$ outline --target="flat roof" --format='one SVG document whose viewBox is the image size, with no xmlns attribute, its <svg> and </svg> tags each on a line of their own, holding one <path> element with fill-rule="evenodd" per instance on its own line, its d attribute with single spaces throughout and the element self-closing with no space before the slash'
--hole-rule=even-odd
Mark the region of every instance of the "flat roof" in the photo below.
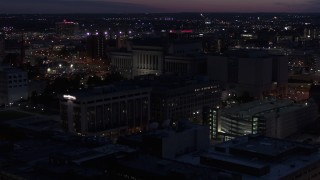
<svg viewBox="0 0 320 180">
<path fill-rule="evenodd" d="M 256 115 L 260 113 L 279 113 L 279 114 L 292 111 L 297 109 L 303 107 L 303 104 L 294 103 L 294 101 L 290 100 L 264 100 L 262 101 L 258 100 L 260 101 L 255 101 L 248 103 L 225 109 L 221 110 L 223 114 L 231 114 L 241 116 L 252 116 Z"/>
<path fill-rule="evenodd" d="M 267 167 L 271 171 L 260 174 L 262 178 L 271 179 L 277 179 L 286 176 L 303 168 L 320 162 L 320 155 L 316 146 L 295 142 L 256 135 L 250 135 L 248 136 L 244 136 L 222 143 L 216 145 L 206 153 L 201 156 L 203 157 L 220 161 L 228 162 L 233 164 L 255 168 L 257 169 Z M 246 171 L 238 171 L 246 177 L 254 177 Z M 212 165 L 217 167 L 220 165 Z"/>
<path fill-rule="evenodd" d="M 0 73 L 2 71 L 8 73 L 27 73 L 27 72 L 20 69 L 8 66 L 0 66 Z"/>
<path fill-rule="evenodd" d="M 232 179 L 238 175 L 231 173 L 230 172 L 228 178 L 222 172 L 226 173 L 222 170 L 215 169 L 207 166 L 201 166 L 189 164 L 184 163 L 173 160 L 162 159 L 147 155 L 140 155 L 134 158 L 128 159 L 125 158 L 118 161 L 123 165 L 121 166 L 129 167 L 134 169 L 138 172 L 144 171 L 148 174 L 149 173 L 159 176 L 166 177 L 172 173 L 176 173 L 184 175 L 190 178 L 196 178 L 205 177 L 205 179 L 209 179 L 214 178 L 212 179 L 220 178 Z"/>
<path fill-rule="evenodd" d="M 105 86 L 100 86 L 75 92 L 74 93 L 70 93 L 70 95 L 77 97 L 85 97 L 98 95 L 116 93 L 130 91 L 137 90 L 144 91 L 149 90 L 150 92 L 151 88 L 147 88 L 141 87 L 137 85 L 107 85 Z"/>
<path fill-rule="evenodd" d="M 222 143 L 216 145 L 215 147 L 229 148 L 230 149 L 245 151 L 247 152 L 251 152 L 255 154 L 264 155 L 268 157 L 271 156 L 278 156 L 292 151 L 293 150 L 298 148 L 303 150 L 304 149 L 307 151 L 313 151 L 315 147 L 311 145 L 304 144 L 291 141 L 283 140 L 256 135 L 256 136 L 252 135 L 251 136 L 247 136 L 239 137 L 235 139 Z"/>
<path fill-rule="evenodd" d="M 144 75 L 135 77 L 135 79 L 131 81 L 128 81 L 128 83 L 135 84 L 139 84 L 142 86 L 146 86 L 153 87 L 158 89 L 161 88 L 170 90 L 175 89 L 183 88 L 191 86 L 215 85 L 219 85 L 218 83 L 210 80 L 205 76 L 185 76 L 165 75 L 158 76 L 150 74 L 148 75 Z"/>
</svg>

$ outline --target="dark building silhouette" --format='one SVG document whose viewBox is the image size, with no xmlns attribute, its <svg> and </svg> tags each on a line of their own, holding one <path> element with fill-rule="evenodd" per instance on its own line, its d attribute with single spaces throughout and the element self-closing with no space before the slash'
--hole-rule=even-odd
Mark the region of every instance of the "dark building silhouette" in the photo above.
<svg viewBox="0 0 320 180">
<path fill-rule="evenodd" d="M 4 54 L 4 47 L 5 49 L 4 45 L 5 43 L 4 39 L 4 35 L 1 31 L 0 33 L 0 59 Z M 1 63 L 1 58 L 0 61 Z"/>
<path fill-rule="evenodd" d="M 98 32 L 91 34 L 88 33 L 87 40 L 87 57 L 91 58 L 94 60 L 107 57 L 106 56 L 106 53 L 107 41 L 104 33 Z"/>
<path fill-rule="evenodd" d="M 287 65 L 288 63 L 288 58 L 285 56 L 277 56 L 269 55 L 267 51 L 262 50 L 250 49 L 251 50 L 243 49 L 236 49 L 225 53 L 224 55 L 209 55 L 207 63 L 207 68 L 208 76 L 213 80 L 220 81 L 227 87 L 231 88 L 235 88 L 239 93 L 248 92 L 250 93 L 250 95 L 258 99 L 263 98 L 261 97 L 272 95 L 276 97 L 285 97 L 287 93 L 288 69 Z"/>
<path fill-rule="evenodd" d="M 77 31 L 78 33 L 79 28 L 79 24 L 75 22 L 70 22 L 66 20 L 62 21 L 64 22 L 57 22 L 56 25 L 56 34 L 59 36 L 72 36 L 76 35 Z"/>
<path fill-rule="evenodd" d="M 24 35 L 22 34 L 19 38 L 15 39 L 8 39 L 4 41 L 4 52 L 5 50 L 3 62 L 1 63 L 17 67 L 22 65 L 24 61 L 25 55 L 25 44 Z M 0 54 L 1 56 L 1 51 Z"/>
<path fill-rule="evenodd" d="M 208 152 L 200 155 L 200 164 L 207 166 L 226 170 L 235 173 L 239 173 L 243 179 L 319 179 L 320 165 L 320 159 L 318 153 L 318 148 L 315 146 L 309 145 L 283 140 L 265 137 L 263 136 L 256 136 L 250 135 L 237 138 L 217 145 Z"/>
<path fill-rule="evenodd" d="M 134 84 L 146 87 L 152 87 L 150 108 L 151 112 L 151 122 L 156 122 L 160 125 L 171 123 L 175 123 L 182 119 L 185 119 L 198 124 L 204 124 L 210 126 L 210 138 L 215 138 L 216 134 L 213 130 L 216 130 L 217 124 L 216 113 L 215 109 L 221 105 L 221 89 L 219 84 L 209 80 L 205 77 L 201 76 L 185 76 L 163 75 L 159 76 L 153 75 L 143 75 L 135 78 L 132 82 Z"/>
<path fill-rule="evenodd" d="M 318 110 L 320 111 L 320 85 L 312 85 L 309 91 L 309 97 L 313 99 L 318 106 Z"/>
</svg>

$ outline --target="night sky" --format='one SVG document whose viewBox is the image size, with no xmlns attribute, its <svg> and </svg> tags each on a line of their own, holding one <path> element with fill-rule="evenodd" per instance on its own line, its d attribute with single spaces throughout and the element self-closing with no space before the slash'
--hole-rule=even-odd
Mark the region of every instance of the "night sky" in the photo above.
<svg viewBox="0 0 320 180">
<path fill-rule="evenodd" d="M 111 1 L 105 0 L 0 0 L 0 13 L 123 13 L 166 12 L 320 12 L 320 0 L 115 0 Z"/>
</svg>

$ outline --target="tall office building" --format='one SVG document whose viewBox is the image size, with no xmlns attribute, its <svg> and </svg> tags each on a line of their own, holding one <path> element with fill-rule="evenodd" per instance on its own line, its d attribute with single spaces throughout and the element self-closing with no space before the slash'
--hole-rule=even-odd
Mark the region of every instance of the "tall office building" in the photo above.
<svg viewBox="0 0 320 180">
<path fill-rule="evenodd" d="M 283 56 L 274 56 L 268 55 L 267 51 L 257 50 L 247 50 L 242 49 L 238 50 L 234 50 L 230 51 L 222 56 L 209 56 L 207 63 L 207 70 L 209 78 L 223 83 L 227 87 L 232 87 L 236 89 L 240 93 L 245 92 L 249 92 L 251 96 L 260 99 L 265 96 L 272 95 L 278 97 L 282 97 L 286 96 L 288 76 L 288 61 L 287 57 Z"/>
<path fill-rule="evenodd" d="M 27 99 L 28 95 L 28 79 L 27 72 L 15 68 L 9 67 L 0 67 L 0 105 L 7 104 L 5 105 L 10 105 L 10 104 L 20 100 L 23 99 Z"/>
<path fill-rule="evenodd" d="M 86 45 L 87 57 L 91 58 L 93 60 L 101 59 L 106 57 L 106 52 L 107 42 L 105 34 L 100 32 L 94 32 L 96 33 L 88 34 L 87 39 Z"/>
<path fill-rule="evenodd" d="M 287 96 L 288 86 L 288 58 L 285 56 L 275 55 L 273 56 L 272 57 L 272 84 L 271 95 L 275 96 L 276 97 L 285 97 Z"/>
<path fill-rule="evenodd" d="M 77 134 L 88 135 L 116 136 L 139 131 L 146 129 L 150 120 L 150 88 L 139 88 L 135 86 L 118 85 L 116 86 L 109 86 L 95 87 L 95 88 L 67 95 L 63 95 L 60 99 L 60 113 L 64 128 L 69 132 Z"/>
<path fill-rule="evenodd" d="M 262 96 L 267 95 L 271 89 L 272 81 L 272 59 L 266 56 L 260 56 L 260 54 L 257 54 L 257 56 L 251 57 L 239 58 L 238 61 L 238 88 L 241 92 L 245 92 L 245 91 L 249 92 L 252 96 L 261 98 Z"/>
<path fill-rule="evenodd" d="M 214 139 L 218 138 L 218 129 L 219 125 L 220 109 L 219 111 L 220 106 L 213 107 L 211 106 L 207 106 L 203 108 L 203 124 L 208 125 L 209 127 L 209 135 L 210 139 Z"/>
</svg>

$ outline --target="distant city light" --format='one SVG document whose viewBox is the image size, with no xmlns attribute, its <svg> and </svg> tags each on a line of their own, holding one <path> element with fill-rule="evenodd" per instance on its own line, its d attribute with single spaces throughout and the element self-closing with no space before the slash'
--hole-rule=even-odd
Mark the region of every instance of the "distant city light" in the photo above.
<svg viewBox="0 0 320 180">
<path fill-rule="evenodd" d="M 194 31 L 192 30 L 181 30 L 181 33 L 192 33 Z"/>
</svg>

